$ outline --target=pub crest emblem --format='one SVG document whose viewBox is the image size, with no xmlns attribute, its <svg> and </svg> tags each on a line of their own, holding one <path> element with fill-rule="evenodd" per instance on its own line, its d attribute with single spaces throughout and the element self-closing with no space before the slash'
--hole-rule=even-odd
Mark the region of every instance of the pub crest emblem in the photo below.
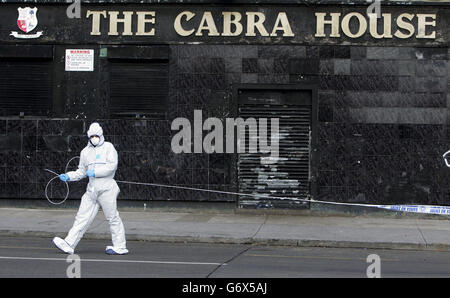
<svg viewBox="0 0 450 298">
<path fill-rule="evenodd" d="M 43 31 L 40 31 L 33 34 L 28 34 L 36 28 L 38 24 L 37 13 L 38 9 L 36 7 L 32 8 L 28 7 L 23 8 L 19 7 L 18 10 L 18 14 L 17 25 L 21 31 L 26 34 L 22 34 L 16 31 L 12 31 L 10 35 L 14 36 L 16 38 L 28 39 L 31 38 L 37 38 L 42 35 Z"/>
</svg>

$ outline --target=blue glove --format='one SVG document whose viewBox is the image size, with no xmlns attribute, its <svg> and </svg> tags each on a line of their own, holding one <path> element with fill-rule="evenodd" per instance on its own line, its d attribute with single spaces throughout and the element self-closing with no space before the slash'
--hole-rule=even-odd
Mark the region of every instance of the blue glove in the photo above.
<svg viewBox="0 0 450 298">
<path fill-rule="evenodd" d="M 90 177 L 95 177 L 95 175 L 94 170 L 87 170 L 86 173 L 87 176 Z"/>
<path fill-rule="evenodd" d="M 69 176 L 66 174 L 60 174 L 59 176 L 60 180 L 64 181 L 65 182 L 70 180 Z"/>
</svg>

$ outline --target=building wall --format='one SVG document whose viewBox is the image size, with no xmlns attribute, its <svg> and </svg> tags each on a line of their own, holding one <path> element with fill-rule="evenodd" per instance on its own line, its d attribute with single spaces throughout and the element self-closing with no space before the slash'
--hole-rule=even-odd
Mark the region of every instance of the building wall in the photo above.
<svg viewBox="0 0 450 298">
<path fill-rule="evenodd" d="M 86 145 L 86 130 L 92 120 L 99 121 L 104 129 L 106 139 L 114 144 L 119 153 L 119 166 L 116 176 L 117 180 L 148 182 L 237 192 L 235 155 L 231 154 L 174 154 L 169 147 L 174 133 L 170 128 L 172 120 L 178 117 L 193 119 L 193 111 L 200 108 L 206 117 L 235 117 L 236 100 L 233 87 L 239 84 L 273 84 L 314 85 L 317 91 L 317 158 L 312 179 L 315 184 L 314 198 L 320 200 L 385 204 L 402 203 L 447 204 L 449 200 L 447 182 L 449 175 L 441 155 L 448 150 L 448 120 L 450 73 L 448 41 L 444 37 L 437 43 L 414 45 L 389 43 L 333 44 L 322 43 L 280 44 L 261 43 L 247 44 L 195 44 L 169 43 L 169 83 L 167 120 L 108 119 L 109 91 L 109 59 L 95 54 L 95 72 L 64 72 L 64 54 L 66 48 L 92 48 L 97 52 L 113 44 L 61 44 L 49 42 L 53 49 L 55 117 L 49 118 L 22 119 L 0 118 L 0 198 L 42 199 L 47 181 L 54 176 L 43 169 L 63 172 L 67 162 Z M 173 189 L 131 185 L 121 185 L 120 200 L 235 201 L 235 196 Z M 85 182 L 70 183 L 70 199 L 79 199 L 84 192 Z M 65 188 L 55 186 L 53 196 L 65 196 Z"/>
</svg>

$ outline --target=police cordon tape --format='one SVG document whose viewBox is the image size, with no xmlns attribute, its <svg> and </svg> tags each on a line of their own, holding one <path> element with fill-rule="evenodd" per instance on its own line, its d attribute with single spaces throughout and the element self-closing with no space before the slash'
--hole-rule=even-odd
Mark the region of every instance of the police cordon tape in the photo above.
<svg viewBox="0 0 450 298">
<path fill-rule="evenodd" d="M 194 188 L 178 186 L 165 185 L 161 184 L 124 181 L 116 180 L 116 182 L 120 183 L 142 185 L 181 189 L 188 190 L 208 192 L 223 194 L 243 196 L 250 197 L 262 198 L 274 200 L 288 200 L 293 201 L 314 203 L 327 204 L 340 205 L 353 206 L 366 207 L 379 208 L 386 209 L 394 211 L 411 212 L 419 213 L 436 214 L 450 214 L 450 206 L 421 205 L 382 205 L 366 204 L 350 203 L 338 202 L 324 201 L 309 199 L 304 199 L 288 197 L 284 197 L 272 196 L 261 194 L 248 194 L 236 192 L 232 192 L 212 190 Z"/>
<path fill-rule="evenodd" d="M 407 212 L 429 214 L 450 215 L 450 206 L 426 205 L 381 205 L 371 204 L 353 203 L 339 202 L 323 201 L 311 199 L 304 199 L 288 197 L 283 197 L 260 194 L 250 194 L 235 192 L 224 191 L 204 189 L 170 185 L 150 183 L 116 180 L 117 183 L 148 186 L 169 188 L 186 190 L 206 192 L 221 194 L 242 196 L 249 197 L 254 197 L 259 199 L 282 200 L 286 200 L 300 202 L 337 205 L 363 207 L 385 209 L 392 211 Z M 45 188 L 45 196 L 50 203 L 54 205 L 59 205 L 65 202 L 69 196 L 70 190 L 67 182 L 65 182 L 67 190 L 66 195 L 62 201 L 55 203 L 48 196 L 48 187 L 54 179 L 59 178 L 59 174 L 49 169 L 44 169 L 44 170 L 56 175 L 49 180 Z M 76 158 L 80 158 L 77 155 L 68 161 L 64 172 L 67 173 L 70 162 Z M 449 150 L 444 156 L 448 153 L 450 153 Z"/>
<path fill-rule="evenodd" d="M 418 213 L 435 214 L 441 214 L 446 215 L 450 214 L 450 208 L 449 206 L 445 206 L 423 205 L 379 205 L 376 207 L 395 211 L 399 211 L 412 212 Z"/>
</svg>

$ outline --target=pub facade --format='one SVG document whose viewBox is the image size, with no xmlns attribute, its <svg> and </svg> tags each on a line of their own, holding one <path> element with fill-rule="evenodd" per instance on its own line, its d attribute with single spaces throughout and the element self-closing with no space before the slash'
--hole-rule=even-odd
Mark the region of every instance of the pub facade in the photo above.
<svg viewBox="0 0 450 298">
<path fill-rule="evenodd" d="M 163 185 L 157 186 L 120 183 L 119 202 L 225 202 L 243 208 L 309 208 L 308 200 L 372 204 L 412 204 L 447 205 L 450 199 L 447 183 L 450 174 L 441 154 L 449 150 L 450 64 L 449 38 L 450 6 L 439 2 L 382 1 L 370 4 L 365 1 L 352 2 L 295 0 L 267 1 L 180 1 L 176 0 L 156 1 L 32 1 L 3 0 L 0 7 L 0 200 L 46 201 L 44 191 L 52 175 L 47 169 L 60 173 L 77 167 L 76 157 L 87 143 L 86 131 L 93 120 L 102 124 L 106 140 L 114 144 L 120 156 L 116 180 Z M 86 182 L 70 183 L 69 199 L 75 202 L 84 193 Z M 52 197 L 65 197 L 66 189 L 62 182 L 54 181 L 50 185 Z"/>
</svg>

